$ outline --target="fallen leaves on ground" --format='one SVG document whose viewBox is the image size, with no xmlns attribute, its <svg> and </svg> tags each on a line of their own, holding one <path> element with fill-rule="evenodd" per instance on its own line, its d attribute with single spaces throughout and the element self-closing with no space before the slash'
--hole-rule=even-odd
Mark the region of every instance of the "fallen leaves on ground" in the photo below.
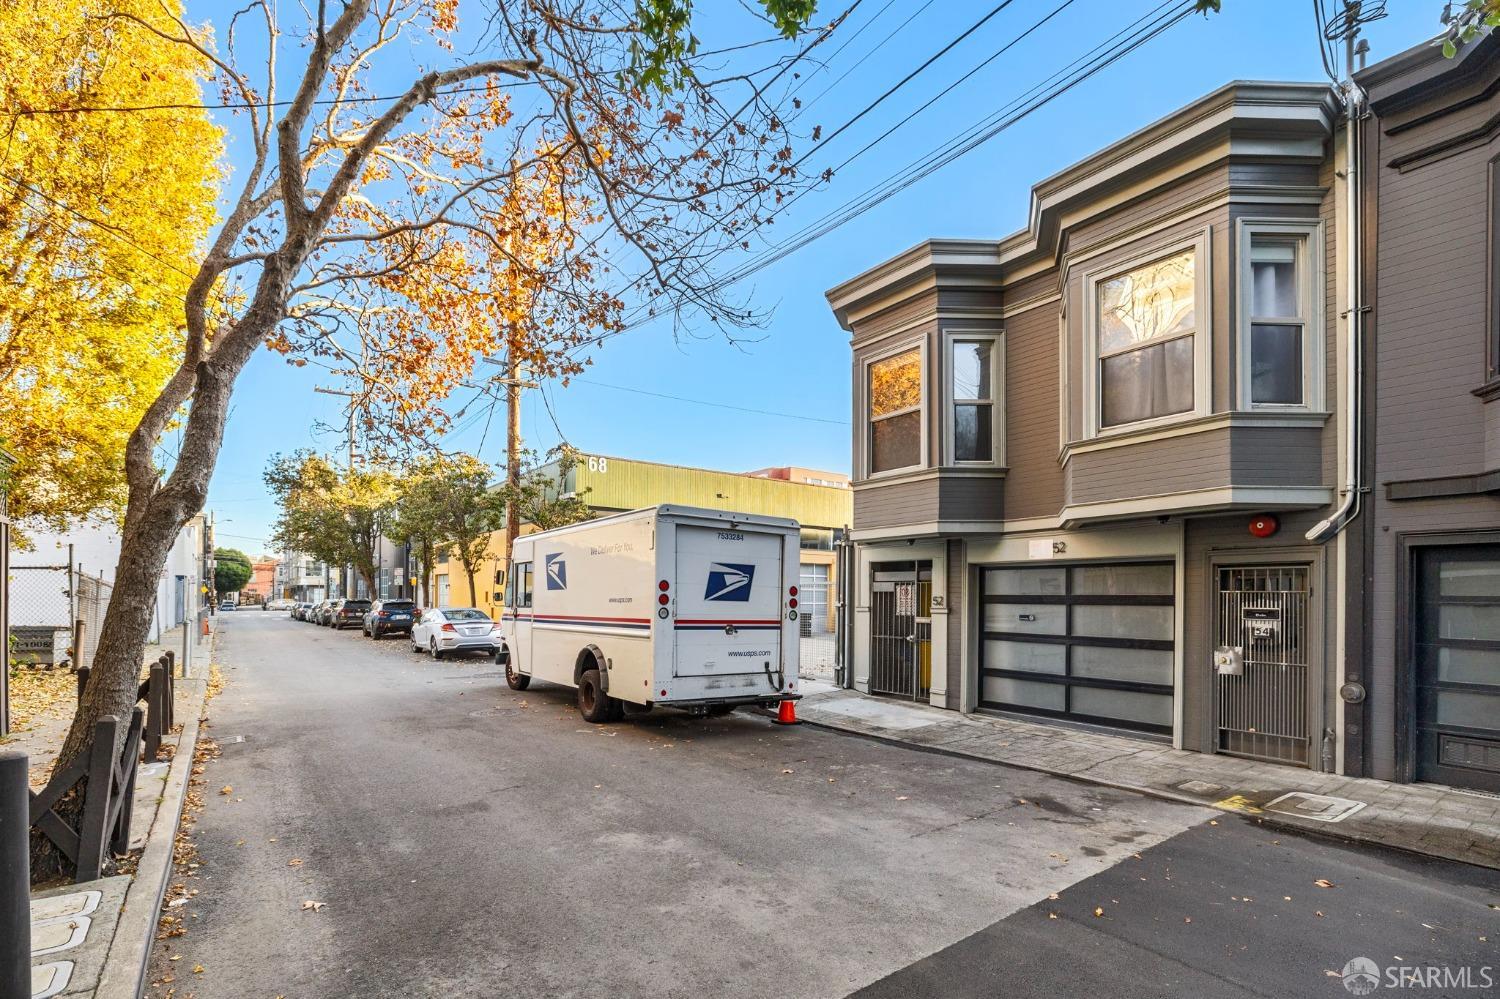
<svg viewBox="0 0 1500 999">
<path fill-rule="evenodd" d="M 1313 883 L 1320 888 L 1334 888 L 1335 884 L 1331 881 L 1327 879 L 1318 879 Z"/>
<path fill-rule="evenodd" d="M 1104 911 L 1101 906 L 1096 906 L 1093 911 L 1093 915 L 1096 917 L 1103 917 Z"/>
<path fill-rule="evenodd" d="M 301 858 L 293 858 L 288 861 L 288 866 L 295 867 L 302 866 L 304 862 Z"/>
<path fill-rule="evenodd" d="M 231 785 L 224 785 L 219 791 L 220 795 L 226 796 L 232 793 L 233 789 Z"/>
<path fill-rule="evenodd" d="M 9 683 L 12 729 L 16 732 L 25 731 L 38 721 L 49 718 L 62 720 L 72 718 L 76 704 L 77 682 L 75 674 L 70 669 L 30 669 L 11 667 Z"/>
<path fill-rule="evenodd" d="M 308 911 L 319 912 L 329 904 L 322 901 L 306 900 L 301 905 L 301 911 Z"/>
</svg>

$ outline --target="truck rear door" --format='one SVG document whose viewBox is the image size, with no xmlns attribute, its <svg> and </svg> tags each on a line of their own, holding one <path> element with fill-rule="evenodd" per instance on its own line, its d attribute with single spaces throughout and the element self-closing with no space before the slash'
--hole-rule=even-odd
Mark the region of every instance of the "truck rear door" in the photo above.
<svg viewBox="0 0 1500 999">
<path fill-rule="evenodd" d="M 733 529 L 680 525 L 676 528 L 675 635 L 674 676 L 714 676 L 765 672 L 766 664 L 773 670 L 780 670 L 781 649 L 782 567 L 783 535 L 758 531 L 753 526 Z"/>
</svg>

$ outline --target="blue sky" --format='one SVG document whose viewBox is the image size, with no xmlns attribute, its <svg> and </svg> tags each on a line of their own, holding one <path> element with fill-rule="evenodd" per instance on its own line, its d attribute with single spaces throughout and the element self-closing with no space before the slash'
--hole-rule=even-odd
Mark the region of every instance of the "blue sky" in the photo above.
<svg viewBox="0 0 1500 999">
<path fill-rule="evenodd" d="M 943 169 L 742 283 L 738 292 L 772 317 L 756 342 L 731 347 L 723 339 L 676 338 L 667 320 L 629 331 L 597 351 L 593 369 L 567 387 L 548 386 L 552 415 L 537 392 L 526 392 L 521 427 L 528 445 L 544 452 L 562 439 L 587 452 L 734 470 L 789 464 L 848 471 L 850 387 L 847 335 L 836 324 L 823 297 L 825 290 L 927 237 L 1000 238 L 1025 224 L 1030 185 L 1233 79 L 1322 80 L 1311 8 L 1307 0 L 1225 0 L 1222 15 L 1189 19 Z M 777 220 L 772 238 L 781 238 L 876 184 L 1026 91 L 1116 31 L 1158 6 L 1161 0 L 1075 0 L 1066 10 L 925 110 Z M 239 380 L 208 505 L 217 514 L 221 545 L 261 551 L 276 513 L 260 479 L 269 455 L 302 447 L 342 452 L 342 435 L 314 432 L 314 423 L 342 424 L 338 398 L 313 393 L 320 374 L 261 351 Z M 845 37 L 870 24 L 801 88 L 800 97 L 814 102 L 805 119 L 831 132 L 994 7 L 990 0 L 865 0 L 840 30 Z M 1018 0 L 825 148 L 810 168 L 837 164 L 965 74 L 1055 7 L 1055 0 Z M 1365 28 L 1376 61 L 1436 34 L 1440 0 L 1390 0 L 1391 16 Z M 763 37 L 731 0 L 698 0 L 703 50 Z M 467 412 L 444 448 L 470 451 L 495 464 L 503 459 L 503 410 L 488 422 L 478 409 Z M 785 415 L 763 415 L 658 397 L 668 395 Z M 223 5 L 198 1 L 188 11 L 199 18 L 216 18 Z M 908 25 L 877 50 L 876 45 L 920 8 Z M 820 49 L 832 54 L 843 41 L 838 31 Z M 845 5 L 823 1 L 825 18 Z"/>
</svg>

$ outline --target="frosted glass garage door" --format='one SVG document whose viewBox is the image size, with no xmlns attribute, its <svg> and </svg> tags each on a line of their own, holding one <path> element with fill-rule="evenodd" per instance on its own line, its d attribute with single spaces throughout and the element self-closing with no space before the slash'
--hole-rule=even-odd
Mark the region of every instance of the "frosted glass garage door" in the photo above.
<svg viewBox="0 0 1500 999">
<path fill-rule="evenodd" d="M 1010 567 L 981 570 L 981 601 L 979 655 L 979 706 L 1160 733 L 1171 733 L 1175 629 L 1174 567 L 1170 562 Z"/>
</svg>

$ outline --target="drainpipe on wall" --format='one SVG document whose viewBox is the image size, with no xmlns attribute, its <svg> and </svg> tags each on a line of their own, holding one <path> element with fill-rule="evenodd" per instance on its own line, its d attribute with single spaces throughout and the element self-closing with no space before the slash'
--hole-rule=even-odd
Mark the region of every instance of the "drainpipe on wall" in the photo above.
<svg viewBox="0 0 1500 999">
<path fill-rule="evenodd" d="M 1344 314 L 1348 319 L 1345 365 L 1346 390 L 1345 433 L 1345 478 L 1342 503 L 1332 514 L 1309 530 L 1305 536 L 1308 541 L 1319 544 L 1330 541 L 1360 513 L 1362 493 L 1361 445 L 1363 436 L 1361 399 L 1364 385 L 1363 357 L 1362 230 L 1360 214 L 1362 206 L 1361 148 L 1359 122 L 1365 103 L 1365 94 L 1354 81 L 1351 74 L 1342 87 L 1346 121 L 1346 232 L 1340 235 L 1346 248 L 1347 273 L 1346 282 L 1347 309 Z"/>
</svg>

